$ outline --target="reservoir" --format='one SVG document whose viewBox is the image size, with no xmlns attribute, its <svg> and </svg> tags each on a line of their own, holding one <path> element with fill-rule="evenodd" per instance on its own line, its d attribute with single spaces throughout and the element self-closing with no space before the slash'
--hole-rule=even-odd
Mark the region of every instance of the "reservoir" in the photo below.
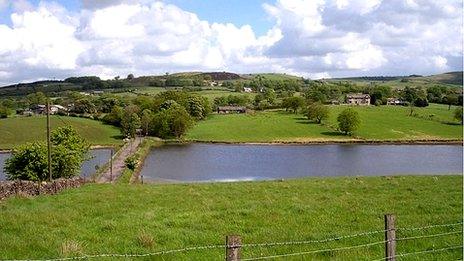
<svg viewBox="0 0 464 261">
<path fill-rule="evenodd" d="M 145 181 L 158 182 L 197 182 L 220 181 L 265 180 L 305 177 L 357 176 L 414 175 L 433 175 L 462 174 L 463 160 L 463 147 L 459 145 L 362 145 L 358 144 L 342 145 L 238 145 L 216 144 L 200 144 L 196 143 L 184 145 L 169 145 L 153 148 L 144 163 L 141 173 Z"/>
<path fill-rule="evenodd" d="M 82 177 L 89 178 L 93 174 L 100 168 L 108 162 L 111 156 L 111 149 L 104 148 L 106 149 L 92 149 L 90 152 L 90 159 L 84 162 L 81 168 L 80 175 Z M 0 180 L 6 180 L 6 177 L 3 168 L 5 160 L 11 155 L 8 153 L 0 153 Z"/>
</svg>

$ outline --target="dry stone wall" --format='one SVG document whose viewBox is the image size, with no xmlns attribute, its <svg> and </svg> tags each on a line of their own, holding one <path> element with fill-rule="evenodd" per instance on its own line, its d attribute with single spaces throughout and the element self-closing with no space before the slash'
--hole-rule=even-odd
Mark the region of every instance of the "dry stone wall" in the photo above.
<svg viewBox="0 0 464 261">
<path fill-rule="evenodd" d="M 51 195 L 56 194 L 65 189 L 70 188 L 76 188 L 82 186 L 85 182 L 85 180 L 79 177 L 75 178 L 69 179 L 58 179 L 51 182 L 37 182 L 17 180 L 13 181 L 4 181 L 0 182 L 0 201 L 8 197 L 17 195 L 20 196 L 33 196 L 45 194 Z"/>
</svg>

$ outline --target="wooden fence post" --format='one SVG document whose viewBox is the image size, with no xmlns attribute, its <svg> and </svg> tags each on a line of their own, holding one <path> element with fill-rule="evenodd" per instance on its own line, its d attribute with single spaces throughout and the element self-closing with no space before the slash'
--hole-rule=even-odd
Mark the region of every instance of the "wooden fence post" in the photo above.
<svg viewBox="0 0 464 261">
<path fill-rule="evenodd" d="M 385 217 L 385 242 L 386 240 L 385 247 L 385 260 L 390 261 L 395 261 L 396 259 L 396 241 L 395 220 L 395 215 L 391 214 L 386 214 Z"/>
<path fill-rule="evenodd" d="M 230 236 L 226 236 L 226 261 L 237 261 L 241 260 L 241 240 L 240 236 L 234 235 L 228 235 Z"/>
</svg>

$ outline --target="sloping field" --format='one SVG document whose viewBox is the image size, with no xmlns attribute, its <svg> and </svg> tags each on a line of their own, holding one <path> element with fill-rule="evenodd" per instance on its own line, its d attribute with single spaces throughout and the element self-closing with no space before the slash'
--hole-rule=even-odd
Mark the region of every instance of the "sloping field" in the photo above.
<svg viewBox="0 0 464 261">
<path fill-rule="evenodd" d="M 0 149 L 10 149 L 15 146 L 23 144 L 27 142 L 40 141 L 46 141 L 46 116 L 34 116 L 32 117 L 18 117 L 3 119 L 0 120 Z M 51 123 L 52 129 L 62 126 L 71 126 L 77 130 L 77 132 L 93 145 L 110 145 L 123 143 L 122 142 L 119 129 L 113 126 L 103 124 L 102 122 L 83 118 L 56 116 L 51 116 Z"/>
</svg>

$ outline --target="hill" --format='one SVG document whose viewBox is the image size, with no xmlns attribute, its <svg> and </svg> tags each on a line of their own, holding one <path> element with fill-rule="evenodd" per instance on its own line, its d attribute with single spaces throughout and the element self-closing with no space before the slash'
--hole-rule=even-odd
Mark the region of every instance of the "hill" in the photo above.
<svg viewBox="0 0 464 261">
<path fill-rule="evenodd" d="M 125 90 L 133 88 L 152 87 L 193 87 L 209 86 L 208 81 L 249 81 L 260 78 L 275 81 L 297 80 L 302 82 L 303 78 L 293 75 L 282 73 L 239 74 L 228 72 L 180 72 L 171 74 L 148 76 L 133 77 L 132 75 L 125 79 L 116 78 L 109 80 L 102 80 L 95 76 L 71 77 L 61 81 L 59 80 L 40 81 L 29 83 L 23 83 L 0 87 L 0 97 L 15 96 L 21 96 L 36 92 L 53 93 L 68 91 L 115 90 Z M 376 76 L 356 77 L 324 79 L 324 81 L 331 82 L 338 82 L 342 81 L 362 85 L 373 83 L 389 85 L 394 88 L 403 88 L 406 86 L 417 86 L 426 87 L 438 85 L 451 88 L 461 88 L 463 81 L 463 71 L 426 76 L 417 75 L 401 76 Z"/>
<path fill-rule="evenodd" d="M 448 87 L 462 87 L 463 83 L 463 74 L 462 70 L 457 72 L 450 72 L 441 74 L 426 76 L 419 75 L 399 76 L 374 76 L 354 77 L 340 78 L 324 79 L 327 81 L 347 81 L 356 83 L 361 84 L 371 83 L 371 82 L 391 85 L 393 87 L 397 87 L 401 88 L 407 85 L 414 86 L 422 86 L 426 87 L 430 85 L 442 85 Z"/>
</svg>

